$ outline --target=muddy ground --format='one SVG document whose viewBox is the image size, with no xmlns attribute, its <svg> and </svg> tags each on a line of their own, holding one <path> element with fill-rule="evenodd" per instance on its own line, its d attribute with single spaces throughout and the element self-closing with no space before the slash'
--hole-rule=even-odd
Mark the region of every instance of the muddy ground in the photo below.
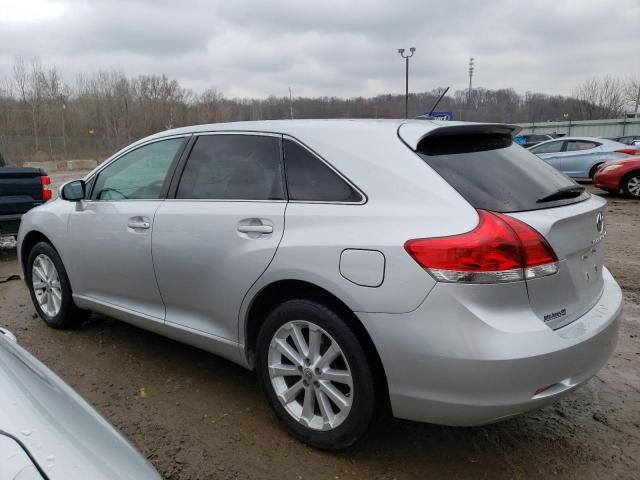
<svg viewBox="0 0 640 480">
<path fill-rule="evenodd" d="M 490 426 L 473 428 L 448 428 L 391 419 L 373 432 L 369 440 L 352 452 L 341 454 L 322 453 L 299 444 L 280 428 L 256 384 L 253 374 L 210 354 L 108 318 L 92 316 L 90 321 L 76 331 L 57 331 L 47 328 L 35 315 L 26 287 L 17 280 L 0 285 L 0 324 L 12 330 L 23 345 L 53 369 L 134 443 L 166 479 L 301 478 L 343 479 L 481 478 L 496 479 L 509 478 L 640 479 L 640 202 L 608 196 L 608 243 L 607 264 L 624 289 L 626 304 L 617 350 L 607 365 L 595 378 L 568 398 L 546 409 Z M 13 249 L 0 249 L 0 278 L 17 269 Z"/>
</svg>

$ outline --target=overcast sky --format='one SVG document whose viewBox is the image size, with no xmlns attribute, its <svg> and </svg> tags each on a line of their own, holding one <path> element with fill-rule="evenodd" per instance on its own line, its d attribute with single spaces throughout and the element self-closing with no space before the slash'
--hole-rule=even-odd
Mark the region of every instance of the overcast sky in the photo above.
<svg viewBox="0 0 640 480">
<path fill-rule="evenodd" d="M 13 58 L 38 56 L 44 65 L 56 65 L 67 81 L 73 81 L 77 73 L 116 68 L 130 75 L 162 73 L 197 91 L 214 86 L 227 97 L 286 95 L 290 85 L 295 95 L 365 96 L 404 92 L 404 65 L 396 49 L 413 46 L 417 49 L 411 61 L 410 90 L 421 91 L 448 85 L 454 90 L 468 85 L 468 58 L 476 57 L 474 85 L 490 88 L 512 87 L 521 93 L 528 90 L 570 95 L 575 86 L 589 76 L 611 74 L 622 77 L 640 73 L 640 0 L 437 0 L 377 0 L 245 0 L 202 1 L 156 0 L 0 0 L 0 77 L 10 76 Z"/>
</svg>

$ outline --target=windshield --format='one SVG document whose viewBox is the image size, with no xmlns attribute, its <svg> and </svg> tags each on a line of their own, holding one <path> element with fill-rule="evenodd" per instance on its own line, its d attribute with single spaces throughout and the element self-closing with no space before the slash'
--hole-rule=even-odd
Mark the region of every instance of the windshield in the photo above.
<svg viewBox="0 0 640 480">
<path fill-rule="evenodd" d="M 528 151 L 515 144 L 505 147 L 488 150 L 468 152 L 469 146 L 465 146 L 466 153 L 451 153 L 443 155 L 428 155 L 429 149 L 421 143 L 417 152 L 419 156 L 465 198 L 474 207 L 502 213 L 533 210 L 565 205 L 579 202 L 589 198 L 589 194 L 576 183 Z"/>
</svg>

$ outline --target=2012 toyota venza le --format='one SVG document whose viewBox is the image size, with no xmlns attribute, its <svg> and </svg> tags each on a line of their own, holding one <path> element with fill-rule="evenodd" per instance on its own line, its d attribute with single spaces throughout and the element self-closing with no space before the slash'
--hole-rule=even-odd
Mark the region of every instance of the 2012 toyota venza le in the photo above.
<svg viewBox="0 0 640 480">
<path fill-rule="evenodd" d="M 35 308 L 45 322 L 56 329 L 75 326 L 89 310 L 98 312 L 208 350 L 255 371 L 277 418 L 300 440 L 322 449 L 344 449 L 363 437 L 379 408 L 389 407 L 396 417 L 448 425 L 479 425 L 510 417 L 555 401 L 589 379 L 604 365 L 615 346 L 622 305 L 621 290 L 603 264 L 605 236 L 604 201 L 511 141 L 517 126 L 423 121 L 271 121 L 205 125 L 171 130 L 148 137 L 120 151 L 81 180 L 64 185 L 61 197 L 27 213 L 19 231 L 19 257 Z"/>
</svg>

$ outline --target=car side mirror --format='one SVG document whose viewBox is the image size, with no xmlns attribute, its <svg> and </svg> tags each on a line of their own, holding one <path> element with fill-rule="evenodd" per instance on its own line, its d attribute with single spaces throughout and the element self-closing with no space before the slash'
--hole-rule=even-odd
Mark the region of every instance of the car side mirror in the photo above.
<svg viewBox="0 0 640 480">
<path fill-rule="evenodd" d="M 85 197 L 85 193 L 86 189 L 84 180 L 76 180 L 66 183 L 61 189 L 61 195 L 62 199 L 69 201 L 76 202 L 83 200 Z"/>
</svg>

